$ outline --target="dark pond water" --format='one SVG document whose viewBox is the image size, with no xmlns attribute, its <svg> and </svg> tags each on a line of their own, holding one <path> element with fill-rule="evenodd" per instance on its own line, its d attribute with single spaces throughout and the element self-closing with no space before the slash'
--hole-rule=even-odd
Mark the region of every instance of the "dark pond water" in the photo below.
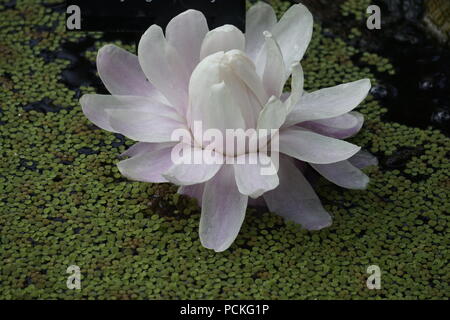
<svg viewBox="0 0 450 320">
<path fill-rule="evenodd" d="M 440 130 L 448 135 L 450 131 L 450 52 L 448 48 L 440 44 L 432 38 L 422 23 L 424 12 L 423 0 L 376 0 L 372 3 L 379 5 L 381 9 L 382 28 L 378 30 L 368 30 L 365 26 L 365 21 L 359 23 L 351 18 L 343 18 L 339 13 L 339 7 L 343 1 L 317 0 L 303 0 L 325 27 L 329 28 L 333 33 L 345 39 L 352 26 L 363 32 L 361 37 L 348 42 L 363 51 L 372 52 L 390 59 L 396 71 L 395 76 L 388 76 L 382 72 L 377 74 L 380 84 L 372 89 L 372 93 L 388 110 L 384 120 L 397 122 L 410 126 L 424 128 L 431 126 Z"/>
</svg>

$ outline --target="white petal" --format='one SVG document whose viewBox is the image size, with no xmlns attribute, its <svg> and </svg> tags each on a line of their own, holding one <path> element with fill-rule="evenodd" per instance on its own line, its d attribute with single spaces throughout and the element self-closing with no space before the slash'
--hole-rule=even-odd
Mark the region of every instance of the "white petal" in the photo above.
<svg viewBox="0 0 450 320">
<path fill-rule="evenodd" d="M 166 34 L 167 40 L 178 52 L 180 57 L 190 73 L 192 72 L 200 60 L 200 51 L 204 39 L 209 30 L 205 16 L 200 11 L 192 10 L 187 10 L 174 18 L 170 21 L 166 29 Z"/>
<path fill-rule="evenodd" d="M 256 71 L 254 63 L 246 56 L 244 52 L 236 50 L 232 50 L 226 54 L 228 61 L 229 66 L 230 66 L 235 74 L 245 83 L 255 96 L 258 100 L 261 105 L 265 105 L 270 97 L 267 93 L 261 80 Z"/>
<path fill-rule="evenodd" d="M 290 114 L 300 99 L 303 94 L 304 88 L 304 73 L 300 63 L 296 63 L 293 67 L 291 85 L 291 93 L 289 97 L 287 99 L 285 103 L 288 115 L 289 114 Z"/>
<path fill-rule="evenodd" d="M 150 142 L 166 142 L 171 140 L 141 140 L 135 135 L 130 133 L 139 130 L 139 125 L 148 136 L 164 127 L 172 128 L 176 124 L 177 127 L 183 127 L 184 119 L 171 107 L 148 97 L 132 96 L 116 96 L 106 95 L 88 94 L 83 96 L 80 100 L 84 114 L 95 124 L 103 129 L 113 132 L 119 132 L 137 141 Z M 158 127 L 154 127 L 150 123 L 154 123 Z"/>
<path fill-rule="evenodd" d="M 105 130 L 112 132 L 118 132 L 111 127 L 110 122 L 109 116 L 105 110 L 110 106 L 107 101 L 111 101 L 104 97 L 109 97 L 111 96 L 102 95 L 86 94 L 81 97 L 79 102 L 82 107 L 82 111 L 89 120 L 97 126 Z"/>
<path fill-rule="evenodd" d="M 280 148 L 280 152 L 286 154 L 299 160 L 311 163 L 324 164 L 334 163 L 345 160 L 351 157 L 359 151 L 360 147 L 357 146 L 344 141 L 324 136 L 296 127 L 291 127 L 291 128 L 281 131 L 279 140 Z"/>
<path fill-rule="evenodd" d="M 162 94 L 148 81 L 139 63 L 137 56 L 125 50 L 114 45 L 106 45 L 98 51 L 97 60 L 97 67 L 99 75 L 108 91 L 114 95 L 124 95 L 147 96 L 162 102 L 166 102 L 166 100 Z"/>
<path fill-rule="evenodd" d="M 319 90 L 311 93 L 305 93 L 289 115 L 287 120 L 286 125 L 291 125 L 307 121 L 332 118 L 342 115 L 349 112 L 358 106 L 366 97 L 371 87 L 370 79 L 363 79 L 357 81 Z"/>
<path fill-rule="evenodd" d="M 241 193 L 249 196 L 254 199 L 258 198 L 266 192 L 275 189 L 279 183 L 278 175 L 275 171 L 274 174 L 268 175 L 263 174 L 263 167 L 270 167 L 271 159 L 266 155 L 262 154 L 252 153 L 253 154 L 248 154 L 237 157 L 237 164 L 234 164 L 235 175 L 236 183 L 240 192 Z"/>
<path fill-rule="evenodd" d="M 263 197 L 271 211 L 278 214 L 287 220 L 300 224 L 305 228 L 309 230 L 319 230 L 324 228 L 330 226 L 332 221 L 330 216 L 324 209 L 319 199 L 309 183 L 300 171 L 295 166 L 290 159 L 283 157 L 280 160 L 280 167 L 279 174 L 280 184 L 275 190 L 267 192 Z"/>
<path fill-rule="evenodd" d="M 222 51 L 226 52 L 231 50 L 236 49 L 243 51 L 245 50 L 245 36 L 239 29 L 232 25 L 225 25 L 208 32 L 203 42 L 201 50 L 200 58 L 201 60 L 210 55 Z"/>
<path fill-rule="evenodd" d="M 147 142 L 172 142 L 172 135 L 175 130 L 184 128 L 188 130 L 184 122 L 178 121 L 165 116 L 138 110 L 118 110 L 106 109 L 110 117 L 110 122 L 113 129 L 131 139 L 136 141 Z"/>
<path fill-rule="evenodd" d="M 255 128 L 257 123 L 257 118 L 262 109 L 262 106 L 267 102 L 269 98 L 264 88 L 261 80 L 257 74 L 253 62 L 241 51 L 233 50 L 226 53 L 226 67 L 223 68 L 228 72 L 222 72 L 223 80 L 225 84 L 233 94 L 234 103 L 240 107 L 240 111 L 245 121 L 246 128 Z"/>
<path fill-rule="evenodd" d="M 265 36 L 266 40 L 265 44 L 267 53 L 263 71 L 263 83 L 267 93 L 270 96 L 280 97 L 282 93 L 286 80 L 286 75 L 284 62 L 282 53 L 277 43 L 269 32 L 265 31 Z"/>
<path fill-rule="evenodd" d="M 246 24 L 246 52 L 250 58 L 254 61 L 258 55 L 262 48 L 265 42 L 265 38 L 263 34 L 264 31 L 270 31 L 276 23 L 277 21 L 276 15 L 273 9 L 270 5 L 263 2 L 259 2 L 254 5 L 247 11 Z"/>
<path fill-rule="evenodd" d="M 173 143 L 168 143 L 166 144 L 159 144 L 157 148 L 151 152 L 144 152 L 132 158 L 122 161 L 117 164 L 118 168 L 122 175 L 132 180 L 145 182 L 158 183 L 169 182 L 161 175 L 173 165 L 171 158 L 171 151 L 174 145 Z"/>
<path fill-rule="evenodd" d="M 202 201 L 202 209 L 199 232 L 202 245 L 207 248 L 213 249 L 217 252 L 222 252 L 231 246 L 238 234 L 244 220 L 248 201 L 248 197 L 240 193 L 235 182 L 233 165 L 224 165 L 214 178 L 206 183 Z"/>
<path fill-rule="evenodd" d="M 177 185 L 183 186 L 199 184 L 205 182 L 209 180 L 219 171 L 222 166 L 222 163 L 214 164 L 209 164 L 204 161 L 203 154 L 205 151 L 199 148 L 191 147 L 191 157 L 187 163 L 174 164 L 168 171 L 163 174 L 164 177 L 171 182 Z M 194 163 L 195 156 L 202 160 L 199 164 Z"/>
<path fill-rule="evenodd" d="M 271 32 L 279 45 L 283 54 L 285 65 L 287 69 L 287 74 L 290 74 L 292 65 L 302 59 L 312 37 L 313 25 L 313 17 L 307 8 L 301 4 L 297 4 L 290 7 L 288 10 L 280 20 L 273 28 Z"/>
<path fill-rule="evenodd" d="M 317 133 L 339 139 L 344 139 L 353 136 L 359 132 L 363 125 L 364 121 L 364 116 L 358 112 L 354 111 L 334 118 L 318 120 L 304 122 L 297 125 Z"/>
<path fill-rule="evenodd" d="M 377 166 L 378 164 L 378 159 L 373 155 L 367 151 L 365 150 L 360 150 L 360 152 L 359 152 L 352 157 L 348 159 L 349 162 L 356 167 L 360 169 L 362 169 L 371 166 Z"/>
<path fill-rule="evenodd" d="M 162 29 L 158 26 L 152 25 L 144 34 L 141 39 L 138 48 L 138 56 L 140 64 L 145 74 L 151 83 L 166 97 L 168 101 L 182 113 L 186 111 L 188 103 L 188 89 L 190 74 L 188 69 L 175 48 L 165 40 Z"/>
<path fill-rule="evenodd" d="M 189 91 L 190 95 L 190 109 L 189 116 L 192 129 L 194 121 L 202 121 L 203 130 L 212 129 L 216 129 L 220 130 L 224 133 L 226 129 L 232 129 L 245 128 L 245 122 L 241 112 L 248 105 L 242 106 L 237 103 L 235 98 L 237 90 L 247 90 L 243 84 L 240 84 L 235 81 L 234 86 L 234 90 L 223 82 L 223 72 L 222 60 L 224 57 L 224 52 L 219 52 L 204 59 L 197 67 L 194 71 L 191 78 Z"/>
<path fill-rule="evenodd" d="M 202 205 L 202 198 L 204 190 L 205 184 L 206 183 L 202 183 L 202 184 L 193 185 L 189 186 L 181 186 L 178 190 L 177 192 L 182 195 L 197 199 L 199 207 L 200 206 Z"/>
<path fill-rule="evenodd" d="M 360 170 L 354 166 L 353 166 L 348 160 L 330 164 L 311 164 L 311 166 L 327 179 L 332 182 L 339 186 L 350 189 L 366 189 L 369 182 L 369 177 Z"/>
<path fill-rule="evenodd" d="M 287 113 L 284 104 L 276 97 L 272 96 L 268 103 L 265 106 L 261 112 L 258 119 L 258 124 L 257 129 L 268 129 L 266 130 L 278 129 L 282 126 L 285 121 Z"/>
<path fill-rule="evenodd" d="M 158 149 L 161 144 L 159 143 L 152 143 L 138 142 L 132 146 L 127 150 L 120 155 L 120 157 L 133 157 L 143 153 L 151 152 L 157 149 Z"/>
</svg>

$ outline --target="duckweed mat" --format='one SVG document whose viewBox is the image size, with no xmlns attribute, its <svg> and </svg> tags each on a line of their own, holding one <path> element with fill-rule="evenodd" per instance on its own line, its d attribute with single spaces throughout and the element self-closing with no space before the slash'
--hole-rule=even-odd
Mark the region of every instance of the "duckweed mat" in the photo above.
<svg viewBox="0 0 450 320">
<path fill-rule="evenodd" d="M 275 214 L 249 209 L 242 229 L 235 243 L 224 253 L 215 253 L 202 247 L 198 238 L 199 208 L 194 200 L 177 195 L 175 186 L 167 184 L 150 184 L 128 181 L 121 176 L 116 168 L 117 156 L 134 143 L 128 139 L 96 128 L 83 115 L 78 100 L 83 93 L 104 92 L 95 70 L 96 51 L 105 43 L 114 43 L 134 52 L 135 48 L 133 41 L 113 40 L 113 35 L 98 33 L 66 33 L 64 17 L 65 7 L 61 1 L 0 0 L 0 150 L 1 154 L 0 169 L 0 298 L 5 299 L 442 299 L 450 297 L 449 276 L 449 138 L 436 129 L 408 127 L 385 119 L 388 107 L 370 95 L 358 110 L 367 117 L 363 130 L 352 140 L 378 156 L 381 164 L 365 170 L 372 180 L 366 191 L 348 191 L 321 179 L 316 189 L 334 220 L 332 227 L 316 232 L 309 232 L 294 224 L 286 223 Z M 384 57 L 350 46 L 346 38 L 335 37 L 317 21 L 312 42 L 302 63 L 306 74 L 306 90 L 313 90 L 367 77 L 376 85 L 379 74 L 395 74 L 395 67 Z M 357 19 L 365 12 L 366 1 L 345 1 L 340 14 Z M 378 265 L 381 270 L 381 290 L 369 290 L 366 285 L 369 265 Z M 81 273 L 81 290 L 67 289 L 67 267 L 78 265 Z M 271 1 L 280 15 L 291 3 Z M 348 30 L 348 38 L 359 37 L 359 31 Z"/>
</svg>

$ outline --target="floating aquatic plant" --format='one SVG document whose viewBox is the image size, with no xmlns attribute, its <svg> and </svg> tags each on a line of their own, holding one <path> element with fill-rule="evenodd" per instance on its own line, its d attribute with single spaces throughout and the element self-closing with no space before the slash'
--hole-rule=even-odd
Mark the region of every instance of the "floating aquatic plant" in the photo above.
<svg viewBox="0 0 450 320">
<path fill-rule="evenodd" d="M 197 198 L 202 207 L 200 226 L 200 240 L 204 246 L 219 252 L 227 249 L 234 241 L 241 227 L 249 201 L 266 204 L 270 210 L 311 230 L 318 230 L 331 225 L 331 217 L 323 208 L 319 199 L 302 173 L 308 165 L 337 185 L 352 189 L 364 189 L 370 180 L 359 168 L 375 163 L 375 159 L 355 145 L 341 140 L 355 135 L 361 128 L 364 120 L 361 114 L 352 110 L 364 100 L 371 87 L 369 79 L 364 79 L 308 93 L 303 90 L 304 76 L 300 62 L 312 37 L 313 17 L 306 7 L 300 4 L 292 6 L 278 22 L 272 7 L 259 2 L 247 12 L 246 35 L 234 26 L 226 25 L 210 31 L 203 13 L 193 10 L 189 10 L 172 19 L 165 31 L 153 24 L 140 39 L 137 56 L 113 45 L 107 45 L 99 51 L 97 59 L 98 73 L 111 95 L 84 95 L 80 101 L 86 116 L 98 126 L 111 132 L 117 132 L 139 142 L 122 155 L 130 158 L 117 164 L 121 174 L 133 180 L 156 183 L 171 182 L 181 186 L 179 193 Z M 214 154 L 223 159 L 258 159 L 254 162 L 180 163 L 173 162 L 174 150 L 180 145 L 180 141 L 173 141 L 173 133 L 180 129 L 190 133 L 192 151 L 202 157 L 211 152 L 210 141 L 203 136 L 209 129 L 217 130 L 225 135 L 225 130 L 273 130 L 277 132 L 263 147 L 272 147 L 271 154 L 280 154 L 278 172 L 268 175 L 262 174 L 261 147 L 230 151 L 222 146 L 213 149 Z M 283 88 L 291 75 L 291 93 L 283 93 Z M 194 130 L 197 122 L 202 124 L 201 130 Z M 276 149 L 270 143 L 278 140 Z"/>
</svg>

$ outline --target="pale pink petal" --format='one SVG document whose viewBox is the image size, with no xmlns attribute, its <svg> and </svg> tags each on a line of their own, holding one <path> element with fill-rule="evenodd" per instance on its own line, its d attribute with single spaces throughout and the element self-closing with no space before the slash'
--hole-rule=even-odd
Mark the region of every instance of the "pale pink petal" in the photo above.
<svg viewBox="0 0 450 320">
<path fill-rule="evenodd" d="M 202 200 L 205 184 L 206 183 L 204 183 L 200 184 L 187 186 L 182 186 L 178 189 L 178 193 L 189 197 L 197 199 L 197 201 L 200 207 L 202 204 Z"/>
<path fill-rule="evenodd" d="M 107 113 L 109 114 L 111 126 L 114 130 L 135 141 L 148 142 L 154 143 L 157 142 L 173 142 L 172 135 L 177 129 L 184 129 L 188 130 L 184 122 L 178 121 L 165 116 L 138 110 L 117 110 L 107 109 Z"/>
<path fill-rule="evenodd" d="M 166 29 L 166 33 L 167 41 L 176 49 L 187 68 L 189 73 L 191 73 L 199 62 L 200 60 L 200 51 L 204 39 L 209 30 L 205 16 L 200 11 L 192 10 L 187 10 L 174 18 L 170 21 Z"/>
<path fill-rule="evenodd" d="M 233 50 L 227 54 L 228 60 L 229 65 L 240 80 L 244 82 L 259 101 L 260 105 L 265 105 L 267 102 L 270 96 L 266 91 L 262 81 L 256 71 L 256 68 L 254 64 L 242 51 L 237 50 Z"/>
<path fill-rule="evenodd" d="M 101 128 L 112 132 L 116 132 L 118 131 L 111 127 L 109 114 L 106 111 L 107 109 L 122 110 L 128 111 L 132 109 L 156 113 L 161 113 L 170 114 L 173 119 L 181 120 L 182 118 L 177 114 L 173 108 L 151 97 L 141 96 L 119 96 L 90 94 L 86 94 L 81 97 L 80 102 L 83 112 L 89 120 Z"/>
<path fill-rule="evenodd" d="M 264 197 L 269 209 L 273 212 L 278 214 L 287 220 L 292 221 L 301 225 L 308 230 L 319 230 L 330 226 L 332 222 L 330 215 L 324 209 L 318 197 L 308 182 L 292 162 L 292 160 L 282 157 L 280 160 L 280 169 L 278 174 L 280 179 L 280 184 L 275 190 L 265 193 Z"/>
<path fill-rule="evenodd" d="M 118 132 L 111 127 L 109 115 L 107 114 L 106 109 L 110 106 L 102 102 L 106 100 L 104 97 L 111 97 L 104 95 L 84 94 L 80 99 L 80 103 L 83 112 L 86 117 L 93 123 L 97 126 L 105 130 L 112 132 Z"/>
<path fill-rule="evenodd" d="M 259 197 L 266 192 L 272 190 L 278 186 L 279 182 L 278 176 L 275 168 L 273 174 L 264 174 L 263 168 L 269 169 L 272 161 L 268 156 L 261 153 L 253 153 L 240 156 L 236 158 L 236 164 L 234 164 L 235 178 L 239 190 L 242 194 L 247 195 L 254 199 Z"/>
<path fill-rule="evenodd" d="M 362 169 L 371 166 L 377 166 L 378 162 L 377 158 L 367 151 L 365 150 L 360 150 L 359 152 L 352 157 L 348 159 L 349 162 L 356 167 L 360 169 Z"/>
<path fill-rule="evenodd" d="M 291 88 L 291 94 L 285 97 L 285 93 L 281 96 L 285 99 L 285 103 L 288 115 L 290 114 L 300 99 L 304 92 L 304 72 L 302 67 L 300 63 L 296 63 L 293 67 L 292 73 Z"/>
<path fill-rule="evenodd" d="M 137 56 L 125 50 L 114 45 L 106 45 L 98 51 L 97 60 L 97 67 L 99 75 L 108 91 L 114 95 L 124 95 L 147 96 L 162 102 L 166 102 L 165 98 L 147 79 L 139 63 Z"/>
<path fill-rule="evenodd" d="M 151 152 L 159 148 L 160 143 L 152 143 L 138 142 L 132 146 L 120 155 L 120 157 L 133 157 L 143 153 L 150 152 Z"/>
<path fill-rule="evenodd" d="M 172 107 L 156 101 L 149 97 L 135 96 L 116 96 L 106 95 L 86 94 L 79 100 L 83 111 L 87 118 L 92 122 L 103 129 L 113 132 L 121 133 L 134 140 L 145 142 L 168 142 L 173 130 L 184 126 L 184 119 Z"/>
<path fill-rule="evenodd" d="M 366 97 L 371 87 L 370 79 L 363 79 L 357 81 L 319 90 L 311 93 L 305 93 L 288 116 L 285 126 L 292 125 L 307 121 L 333 118 L 342 115 L 351 111 L 359 105 Z"/>
<path fill-rule="evenodd" d="M 122 175 L 132 180 L 145 182 L 158 183 L 168 182 L 162 175 L 162 173 L 166 172 L 173 164 L 171 160 L 171 151 L 173 147 L 173 143 L 169 143 L 167 144 L 158 144 L 158 148 L 157 148 L 151 152 L 145 152 L 126 160 L 122 161 L 117 164 L 118 168 Z"/>
<path fill-rule="evenodd" d="M 345 160 L 356 154 L 361 148 L 347 142 L 314 133 L 304 129 L 296 127 L 292 127 L 281 131 L 279 140 L 280 152 L 305 162 L 321 164 L 326 164 L 333 163 Z"/>
<path fill-rule="evenodd" d="M 354 111 L 334 118 L 319 120 L 304 122 L 297 125 L 323 135 L 339 139 L 343 139 L 351 137 L 355 135 L 359 132 L 363 125 L 364 121 L 364 116 L 358 112 Z"/>
<path fill-rule="evenodd" d="M 203 183 L 211 179 L 219 171 L 222 166 L 223 161 L 215 163 L 208 163 L 205 154 L 209 152 L 195 147 L 190 147 L 190 151 L 191 153 L 186 162 L 176 163 L 168 170 L 163 175 L 166 179 L 175 184 L 180 186 L 193 185 Z M 201 160 L 195 163 L 195 159 Z"/>
<path fill-rule="evenodd" d="M 191 78 L 189 91 L 190 95 L 190 111 L 189 116 L 191 129 L 196 121 L 202 121 L 203 130 L 212 129 L 217 129 L 224 133 L 226 129 L 234 129 L 245 128 L 245 121 L 242 114 L 242 110 L 248 108 L 248 104 L 242 105 L 245 102 L 237 99 L 246 93 L 239 93 L 239 91 L 249 91 L 241 81 L 231 81 L 232 77 L 234 73 L 228 68 L 223 68 L 223 60 L 225 55 L 222 51 L 206 57 L 197 67 L 194 71 Z M 224 77 L 230 83 L 233 87 L 227 86 L 224 81 Z M 196 137 L 201 142 L 201 137 Z M 193 135 L 198 135 L 195 131 Z"/>
<path fill-rule="evenodd" d="M 202 201 L 202 208 L 199 232 L 202 245 L 207 248 L 215 250 L 217 252 L 221 252 L 229 248 L 236 238 L 244 220 L 248 201 L 248 197 L 240 193 L 235 182 L 233 165 L 224 165 L 214 178 L 206 183 Z"/>
<path fill-rule="evenodd" d="M 239 29 L 232 25 L 225 25 L 208 32 L 203 42 L 200 56 L 201 60 L 210 55 L 219 52 L 225 52 L 230 51 L 236 49 L 243 51 L 245 50 L 245 36 Z"/>
<path fill-rule="evenodd" d="M 360 170 L 351 164 L 348 160 L 330 164 L 310 164 L 313 168 L 319 172 L 323 177 L 339 186 L 350 189 L 366 189 L 369 182 L 370 178 Z"/>
<path fill-rule="evenodd" d="M 232 95 L 235 104 L 240 107 L 240 112 L 244 119 L 247 128 L 255 128 L 257 123 L 257 119 L 263 105 L 268 101 L 269 97 L 266 92 L 259 76 L 258 76 L 253 62 L 240 51 L 234 50 L 227 53 L 227 58 L 228 72 L 222 72 L 224 82 L 233 94 Z"/>
<path fill-rule="evenodd" d="M 170 44 L 165 39 L 162 29 L 156 25 L 152 25 L 144 34 L 141 39 L 138 48 L 138 56 L 140 64 L 145 74 L 149 80 L 167 99 L 182 115 L 186 113 L 188 102 L 188 89 L 190 74 L 188 67 L 184 63 L 178 51 Z"/>
<path fill-rule="evenodd" d="M 266 130 L 278 129 L 282 126 L 286 118 L 287 112 L 286 108 L 280 100 L 274 96 L 272 96 L 268 103 L 264 107 L 259 116 L 258 120 L 257 129 L 268 129 Z"/>
<path fill-rule="evenodd" d="M 246 24 L 246 52 L 250 58 L 254 61 L 258 55 L 262 48 L 265 42 L 264 31 L 270 31 L 276 23 L 277 21 L 276 15 L 273 9 L 270 5 L 263 2 L 258 2 L 247 11 Z"/>
<path fill-rule="evenodd" d="M 312 36 L 313 26 L 313 19 L 312 15 L 304 5 L 300 4 L 297 4 L 290 7 L 279 21 L 273 28 L 271 32 L 279 45 L 283 54 L 287 74 L 291 73 L 293 64 L 297 63 L 303 58 Z"/>
<path fill-rule="evenodd" d="M 264 67 L 262 73 L 263 83 L 267 93 L 270 96 L 280 97 L 285 84 L 287 78 L 286 75 L 284 62 L 280 47 L 278 45 L 271 34 L 266 31 L 265 34 L 266 41 L 265 44 L 267 53 L 266 56 L 266 60 L 265 64 L 261 63 Z"/>
</svg>

